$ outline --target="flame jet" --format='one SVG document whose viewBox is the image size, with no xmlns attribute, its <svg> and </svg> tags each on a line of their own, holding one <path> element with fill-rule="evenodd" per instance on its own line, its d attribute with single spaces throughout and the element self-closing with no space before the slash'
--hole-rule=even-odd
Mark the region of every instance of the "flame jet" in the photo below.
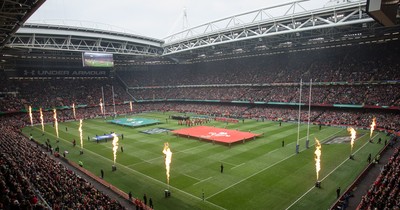
<svg viewBox="0 0 400 210">
<path fill-rule="evenodd" d="M 56 109 L 53 109 L 54 114 L 53 115 L 54 120 L 54 124 L 56 132 L 57 140 L 59 137 L 58 125 L 57 114 Z"/>
<path fill-rule="evenodd" d="M 103 105 L 102 100 L 100 97 L 100 103 L 99 103 L 102 116 L 103 114 L 104 116 Z"/>
<path fill-rule="evenodd" d="M 167 182 L 169 186 L 170 170 L 170 166 L 172 158 L 172 153 L 169 147 L 169 143 L 167 141 L 165 144 L 164 142 L 164 147 L 162 152 L 165 154 L 165 164 L 166 170 Z"/>
<path fill-rule="evenodd" d="M 372 138 L 372 136 L 373 132 L 376 127 L 376 118 L 374 117 L 370 126 L 370 138 Z"/>
<path fill-rule="evenodd" d="M 356 132 L 354 128 L 350 127 L 349 128 L 348 126 L 347 131 L 350 132 L 351 136 L 351 143 L 350 141 L 351 145 L 351 154 L 352 152 L 354 143 L 356 136 Z"/>
<path fill-rule="evenodd" d="M 72 106 L 73 110 L 73 114 L 75 121 L 76 119 L 76 113 L 75 106 L 74 102 Z"/>
<path fill-rule="evenodd" d="M 33 126 L 33 120 L 32 113 L 32 109 L 30 105 L 29 107 L 29 114 L 31 126 Z"/>
<path fill-rule="evenodd" d="M 118 143 L 119 139 L 117 135 L 118 134 L 112 133 L 113 139 L 112 143 L 113 147 L 113 158 L 114 166 L 115 166 L 117 154 L 118 147 Z"/>
<path fill-rule="evenodd" d="M 42 129 L 42 133 L 44 133 L 44 121 L 42 109 L 41 107 L 39 111 L 40 113 L 40 117 Z"/>
<path fill-rule="evenodd" d="M 83 149 L 83 133 L 82 126 L 83 122 L 81 118 L 80 120 L 79 129 L 78 128 L 80 136 L 81 149 Z"/>
<path fill-rule="evenodd" d="M 319 173 L 321 169 L 321 156 L 322 152 L 321 149 L 321 145 L 318 139 L 316 137 L 315 140 L 316 144 L 315 145 L 316 149 L 314 153 L 315 154 L 315 158 L 314 158 L 316 162 L 315 164 L 316 168 L 316 172 L 317 182 L 319 179 Z"/>
</svg>

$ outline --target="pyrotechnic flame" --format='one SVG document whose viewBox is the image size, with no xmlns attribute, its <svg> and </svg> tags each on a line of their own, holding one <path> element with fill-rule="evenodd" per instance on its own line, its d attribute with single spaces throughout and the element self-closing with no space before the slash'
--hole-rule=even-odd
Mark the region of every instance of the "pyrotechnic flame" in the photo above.
<svg viewBox="0 0 400 210">
<path fill-rule="evenodd" d="M 42 127 L 42 131 L 44 134 L 44 121 L 42 109 L 41 107 L 39 111 L 40 111 L 40 118 Z"/>
<path fill-rule="evenodd" d="M 371 139 L 374 130 L 376 126 L 376 118 L 374 117 L 370 126 L 370 137 Z"/>
<path fill-rule="evenodd" d="M 99 102 L 101 113 L 102 114 L 104 114 L 103 109 L 103 105 L 101 97 L 100 100 L 100 104 Z"/>
<path fill-rule="evenodd" d="M 130 107 L 131 113 L 133 110 L 133 108 L 131 100 L 130 102 Z"/>
<path fill-rule="evenodd" d="M 29 107 L 29 114 L 31 126 L 33 126 L 33 120 L 32 113 L 32 109 L 30 105 Z"/>
<path fill-rule="evenodd" d="M 57 140 L 59 137 L 58 127 L 58 123 L 56 109 L 53 109 L 54 115 L 53 114 L 54 120 L 54 121 L 56 132 Z"/>
<path fill-rule="evenodd" d="M 316 145 L 315 143 L 315 145 L 316 149 L 314 153 L 315 154 L 315 158 L 316 164 L 315 162 L 316 170 L 317 182 L 319 179 L 319 172 L 321 168 L 320 161 L 321 163 L 321 153 L 322 155 L 321 149 L 321 145 L 317 138 L 315 138 Z"/>
<path fill-rule="evenodd" d="M 81 149 L 83 149 L 83 136 L 82 123 L 82 119 L 80 119 L 79 130 L 78 128 L 80 136 Z"/>
<path fill-rule="evenodd" d="M 172 158 L 172 153 L 169 147 L 169 145 L 167 141 L 165 144 L 164 142 L 164 147 L 162 152 L 165 154 L 165 162 L 166 170 L 167 182 L 169 186 L 170 170 L 170 166 Z"/>
<path fill-rule="evenodd" d="M 119 139 L 117 135 L 114 133 L 112 133 L 113 139 L 112 143 L 113 147 L 113 156 L 114 166 L 116 162 L 116 156 L 118 148 L 118 143 Z"/>
<path fill-rule="evenodd" d="M 348 132 L 350 132 L 351 136 L 351 152 L 353 149 L 354 141 L 356 137 L 356 132 L 354 128 L 350 127 L 347 128 Z"/>
<path fill-rule="evenodd" d="M 76 118 L 76 113 L 75 106 L 74 102 L 72 106 L 73 110 L 73 114 L 75 120 Z"/>
</svg>

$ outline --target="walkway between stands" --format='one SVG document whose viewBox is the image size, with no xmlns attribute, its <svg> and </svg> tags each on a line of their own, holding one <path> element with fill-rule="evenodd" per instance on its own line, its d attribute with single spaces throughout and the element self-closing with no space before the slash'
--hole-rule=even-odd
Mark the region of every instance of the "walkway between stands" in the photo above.
<svg viewBox="0 0 400 210">
<path fill-rule="evenodd" d="M 63 161 L 59 158 L 55 157 L 52 155 L 42 147 L 38 147 L 44 152 L 49 155 L 49 157 L 54 159 L 62 164 L 67 168 L 72 171 L 76 174 L 92 184 L 95 188 L 107 195 L 111 198 L 116 200 L 123 206 L 127 209 L 134 209 L 135 207 L 134 203 L 129 201 L 112 190 L 97 181 L 90 176 L 89 176 L 76 168 L 72 166 L 68 163 L 64 161 Z M 32 144 L 36 146 L 36 142 L 28 141 Z"/>
<path fill-rule="evenodd" d="M 355 186 L 356 188 L 353 192 L 354 197 L 349 198 L 349 205 L 347 209 L 357 209 L 357 207 L 360 203 L 362 198 L 367 192 L 370 188 L 370 187 L 374 182 L 379 175 L 383 166 L 388 163 L 389 158 L 392 156 L 395 150 L 396 146 L 398 146 L 396 143 L 395 145 L 392 149 L 389 145 L 386 150 L 382 152 L 381 157 L 379 163 L 374 166 L 371 167 L 371 168 L 362 180 Z"/>
</svg>

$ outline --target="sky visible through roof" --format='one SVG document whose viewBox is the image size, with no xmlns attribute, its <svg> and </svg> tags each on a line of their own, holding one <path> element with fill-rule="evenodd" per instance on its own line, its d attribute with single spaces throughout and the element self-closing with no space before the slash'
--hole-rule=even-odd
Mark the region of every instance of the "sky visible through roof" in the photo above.
<svg viewBox="0 0 400 210">
<path fill-rule="evenodd" d="M 252 0 L 248 1 L 240 0 L 151 0 L 144 1 L 134 0 L 116 0 L 112 1 L 98 0 L 47 0 L 31 17 L 27 22 L 35 22 L 51 24 L 59 24 L 106 29 L 114 31 L 120 31 L 161 39 L 166 37 L 187 27 L 193 27 L 223 18 L 243 13 L 294 1 L 278 0 Z M 299 3 L 301 6 L 308 10 L 324 7 L 329 0 L 310 0 Z M 283 15 L 290 6 L 285 7 L 271 12 Z M 296 11 L 302 11 L 302 8 L 296 6 Z M 184 11 L 186 11 L 186 18 L 184 18 Z"/>
</svg>

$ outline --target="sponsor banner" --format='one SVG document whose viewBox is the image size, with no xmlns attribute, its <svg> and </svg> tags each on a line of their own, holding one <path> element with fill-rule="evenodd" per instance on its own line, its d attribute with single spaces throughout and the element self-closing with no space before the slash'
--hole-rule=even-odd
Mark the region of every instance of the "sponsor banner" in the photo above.
<svg viewBox="0 0 400 210">
<path fill-rule="evenodd" d="M 171 129 L 163 128 L 155 128 L 151 129 L 142 131 L 139 131 L 146 134 L 157 134 L 165 132 L 167 132 L 171 131 Z"/>
<path fill-rule="evenodd" d="M 323 143 L 325 144 L 336 144 L 345 143 L 349 143 L 351 140 L 350 136 L 342 136 L 340 137 L 336 137 L 329 139 L 328 140 Z"/>
<path fill-rule="evenodd" d="M 151 125 L 160 123 L 160 121 L 151 119 L 141 118 L 118 118 L 120 119 L 108 120 L 107 122 L 113 123 L 121 125 L 135 127 Z"/>
<path fill-rule="evenodd" d="M 351 140 L 350 136 L 336 136 L 334 137 L 329 139 L 323 142 L 325 144 L 335 144 L 350 143 L 351 141 Z M 359 136 L 357 136 L 356 140 L 357 140 L 364 136 L 366 134 L 362 134 Z M 343 128 L 348 128 L 344 126 L 343 126 Z"/>
<path fill-rule="evenodd" d="M 114 137 L 112 132 L 111 134 L 107 134 L 101 135 L 100 136 L 96 135 L 97 136 L 93 137 L 92 138 L 93 141 L 106 140 L 107 142 L 107 139 L 113 139 Z M 116 134 L 114 135 L 121 136 L 121 134 L 120 134 Z"/>
<path fill-rule="evenodd" d="M 78 70 L 18 70 L 18 72 L 17 73 L 19 77 L 109 77 L 109 74 L 110 70 L 108 69 L 94 69 L 96 70 L 88 69 L 82 69 Z"/>
</svg>

